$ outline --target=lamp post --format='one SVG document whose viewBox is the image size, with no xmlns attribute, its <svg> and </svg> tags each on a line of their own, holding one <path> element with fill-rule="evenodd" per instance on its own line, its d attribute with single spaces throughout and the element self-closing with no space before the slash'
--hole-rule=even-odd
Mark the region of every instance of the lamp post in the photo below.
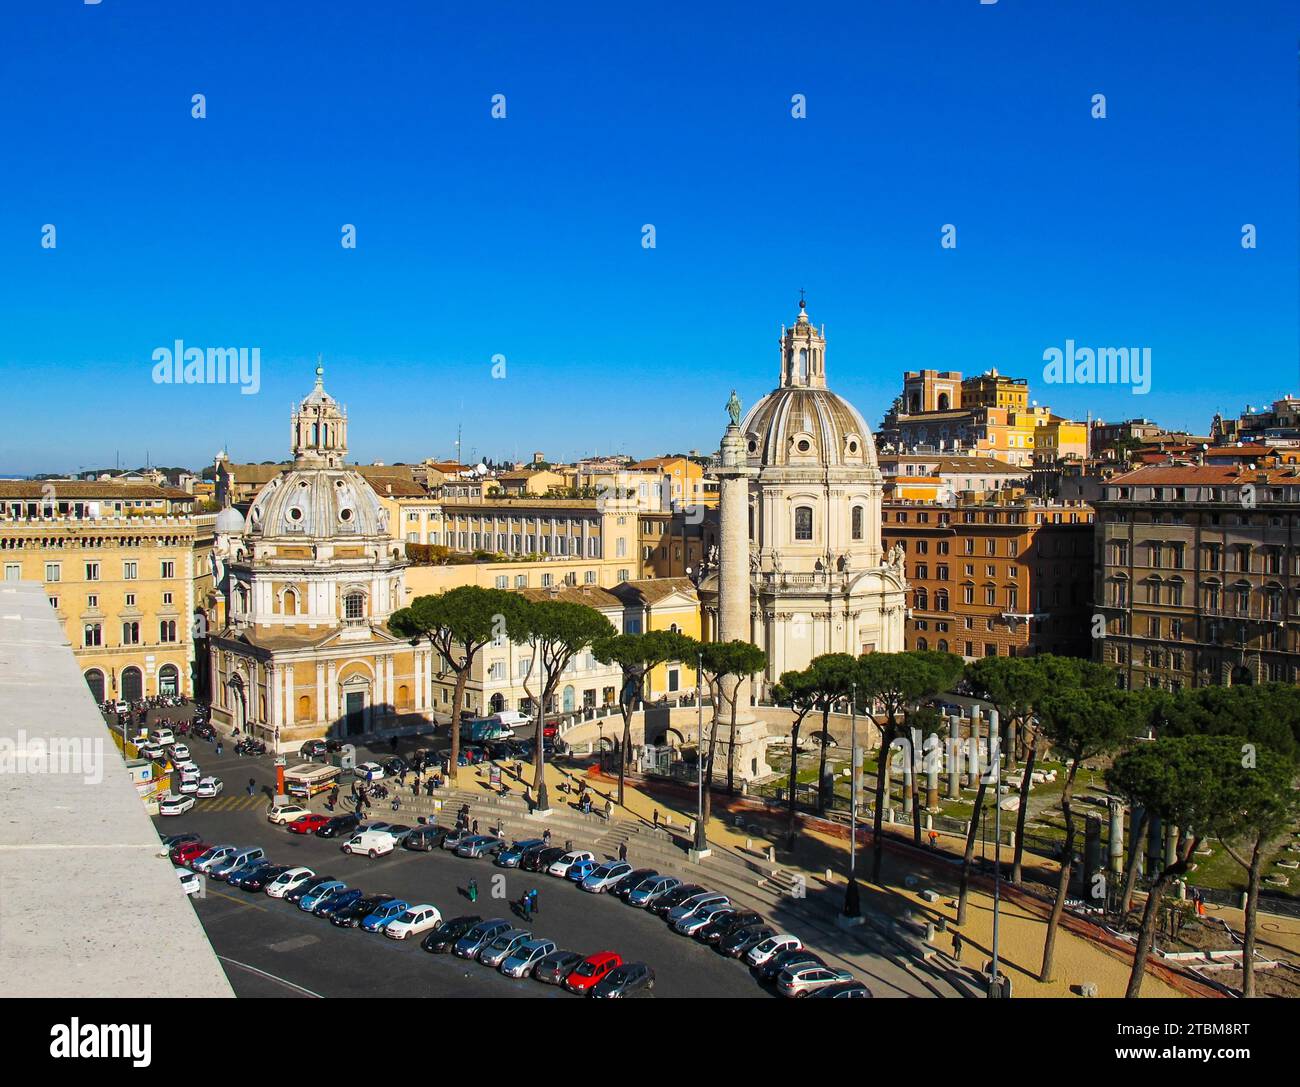
<svg viewBox="0 0 1300 1087">
<path fill-rule="evenodd" d="M 851 919 L 860 917 L 860 904 L 859 891 L 856 879 L 856 828 L 858 781 L 858 755 L 856 741 L 856 681 L 851 683 L 851 701 L 850 706 L 851 722 L 850 745 L 851 760 L 850 773 L 850 855 L 848 883 L 843 911 L 844 916 Z"/>
<path fill-rule="evenodd" d="M 698 731 L 697 746 L 697 815 L 694 842 L 694 852 L 698 855 L 706 855 L 708 850 L 704 819 L 703 738 L 703 653 L 701 647 L 697 656 L 697 727 Z"/>
</svg>

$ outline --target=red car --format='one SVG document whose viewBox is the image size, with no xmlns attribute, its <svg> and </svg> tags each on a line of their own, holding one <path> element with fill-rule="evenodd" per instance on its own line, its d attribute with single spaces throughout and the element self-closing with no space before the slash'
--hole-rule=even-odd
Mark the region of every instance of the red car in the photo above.
<svg viewBox="0 0 1300 1087">
<path fill-rule="evenodd" d="M 315 813 L 298 819 L 288 824 L 288 829 L 294 834 L 311 834 L 330 821 L 330 817 L 323 814 Z"/>
<path fill-rule="evenodd" d="M 546 721 L 543 727 L 543 739 L 553 739 L 557 736 L 558 730 L 558 721 Z"/>
<path fill-rule="evenodd" d="M 183 867 L 187 866 L 210 848 L 208 844 L 202 841 L 191 841 L 183 843 L 175 848 L 170 855 L 173 863 Z"/>
<path fill-rule="evenodd" d="M 563 982 L 564 987 L 575 993 L 582 994 L 589 994 L 593 988 L 611 972 L 623 964 L 623 959 L 618 953 L 603 951 L 590 955 L 581 961 L 565 978 Z"/>
</svg>

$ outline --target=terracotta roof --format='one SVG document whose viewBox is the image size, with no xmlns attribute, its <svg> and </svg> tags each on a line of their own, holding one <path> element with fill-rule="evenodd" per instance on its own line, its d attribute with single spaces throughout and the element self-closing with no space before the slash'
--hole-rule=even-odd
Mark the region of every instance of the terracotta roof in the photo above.
<svg viewBox="0 0 1300 1087">
<path fill-rule="evenodd" d="M 1236 465 L 1161 465 L 1144 467 L 1134 471 L 1114 476 L 1105 481 L 1107 486 L 1157 486 L 1234 485 L 1257 482 L 1273 483 L 1300 479 L 1291 468 L 1282 469 L 1252 470 Z"/>
<path fill-rule="evenodd" d="M 694 584 L 687 577 L 669 577 L 665 578 L 641 579 L 623 582 L 609 591 L 621 599 L 632 598 L 651 606 L 677 593 L 693 597 L 697 596 Z"/>
<path fill-rule="evenodd" d="M 408 478 L 367 474 L 363 476 L 380 497 L 429 497 L 426 489 Z"/>
<path fill-rule="evenodd" d="M 934 462 L 940 474 L 958 474 L 962 473 L 1024 475 L 1028 474 L 1028 469 L 1016 466 L 993 457 L 957 457 L 937 455 L 918 454 L 888 454 L 879 458 L 882 467 L 891 463 L 896 464 L 904 462 Z"/>
<path fill-rule="evenodd" d="M 585 605 L 598 609 L 623 608 L 623 602 L 608 590 L 595 586 L 584 585 L 578 586 L 560 585 L 553 588 L 530 588 L 515 590 L 526 599 L 533 602 L 552 601 Z"/>
</svg>

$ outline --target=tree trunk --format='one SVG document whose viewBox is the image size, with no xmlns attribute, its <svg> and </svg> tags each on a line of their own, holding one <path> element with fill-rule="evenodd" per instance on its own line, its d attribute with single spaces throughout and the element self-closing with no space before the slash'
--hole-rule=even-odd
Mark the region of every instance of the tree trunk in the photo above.
<svg viewBox="0 0 1300 1087">
<path fill-rule="evenodd" d="M 882 729 L 881 740 L 876 777 L 875 800 L 875 808 L 873 818 L 872 864 L 872 882 L 879 884 L 883 859 L 883 812 L 886 800 L 885 793 L 886 767 L 894 737 L 894 724 L 891 717 Z"/>
<path fill-rule="evenodd" d="M 720 685 L 714 700 L 713 713 L 709 731 L 708 752 L 707 761 L 703 757 L 703 752 L 699 753 L 702 781 L 702 809 L 700 816 L 702 822 L 706 827 L 711 815 L 711 797 L 714 763 L 720 719 Z"/>
<path fill-rule="evenodd" d="M 1258 834 L 1255 841 L 1248 872 L 1248 886 L 1244 918 L 1243 967 L 1243 998 L 1253 998 L 1256 994 L 1255 984 L 1254 957 L 1256 942 L 1257 913 L 1264 844 L 1264 835 Z"/>
<path fill-rule="evenodd" d="M 1011 884 L 1020 885 L 1022 878 L 1022 865 L 1024 846 L 1024 838 L 1027 815 L 1030 783 L 1037 754 L 1037 737 L 1033 736 L 1027 744 L 1022 780 L 1021 793 L 1016 822 L 1016 835 L 1011 876 Z"/>
<path fill-rule="evenodd" d="M 452 714 L 450 729 L 451 736 L 450 759 L 448 771 L 448 787 L 455 787 L 457 779 L 458 761 L 460 749 L 459 735 L 460 721 L 460 715 L 463 708 L 464 694 L 468 669 L 457 669 L 451 710 Z"/>
<path fill-rule="evenodd" d="M 546 674 L 545 664 L 543 663 L 543 683 L 537 711 L 537 718 L 535 730 L 534 773 L 535 805 L 537 810 L 544 811 L 549 809 L 549 798 L 545 775 L 544 736 L 546 709 L 552 695 L 551 686 L 553 681 Z"/>
<path fill-rule="evenodd" d="M 822 720 L 822 739 L 819 766 L 818 789 L 818 813 L 825 815 L 827 804 L 826 789 L 825 785 L 828 741 L 829 741 L 828 726 L 830 707 L 829 704 L 823 707 Z"/>
<path fill-rule="evenodd" d="M 799 735 L 802 722 L 802 715 L 794 721 L 791 732 L 791 762 L 788 785 L 788 807 L 786 845 L 787 850 L 793 850 L 796 838 L 796 799 L 797 777 L 797 755 Z"/>
<path fill-rule="evenodd" d="M 1007 751 L 1008 769 L 1015 769 L 1018 763 L 1019 753 L 1017 749 L 1018 737 L 1018 731 L 1015 719 L 1008 716 L 1005 728 L 1005 736 L 1006 742 L 1002 750 Z"/>
<path fill-rule="evenodd" d="M 987 787 L 986 776 L 980 775 L 972 816 L 967 833 L 960 879 L 958 906 L 956 922 L 958 926 L 964 925 L 966 921 L 970 871 L 972 866 L 975 843 L 978 835 L 980 821 L 983 816 L 983 810 Z"/>
<path fill-rule="evenodd" d="M 1133 965 L 1125 995 L 1126 999 L 1137 999 L 1140 995 L 1145 966 L 1152 944 L 1160 905 L 1164 892 L 1175 877 L 1183 873 L 1199 839 L 1193 838 L 1186 842 L 1185 848 L 1176 851 L 1175 863 L 1164 868 L 1149 889 L 1137 942 Z"/>
<path fill-rule="evenodd" d="M 918 762 L 915 751 L 913 733 L 905 717 L 903 730 L 906 734 L 907 752 L 907 778 L 913 819 L 914 845 L 919 848 L 922 844 L 921 807 L 919 803 L 919 781 Z"/>
<path fill-rule="evenodd" d="M 619 753 L 618 790 L 618 805 L 623 807 L 624 801 L 626 754 L 630 746 L 631 717 L 633 710 L 633 704 L 630 700 L 622 706 L 623 726 L 623 732 L 622 747 Z"/>
<path fill-rule="evenodd" d="M 1136 884 L 1137 872 L 1150 824 L 1150 814 L 1145 809 L 1137 825 L 1132 828 L 1134 845 L 1130 848 L 1120 906 L 1121 921 L 1127 919 L 1132 905 L 1132 899 Z"/>
<path fill-rule="evenodd" d="M 1075 828 L 1072 818 L 1072 791 L 1079 764 L 1077 759 L 1072 761 L 1061 799 L 1061 808 L 1065 819 L 1066 835 L 1055 896 L 1046 931 L 1042 964 L 1039 977 L 1040 981 L 1046 983 L 1053 980 L 1052 975 L 1055 940 L 1068 891 L 1072 871 Z"/>
</svg>

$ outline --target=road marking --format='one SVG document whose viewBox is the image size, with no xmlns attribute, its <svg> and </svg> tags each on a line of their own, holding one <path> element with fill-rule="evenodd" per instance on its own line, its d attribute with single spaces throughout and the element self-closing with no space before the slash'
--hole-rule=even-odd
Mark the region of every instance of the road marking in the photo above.
<svg viewBox="0 0 1300 1087">
<path fill-rule="evenodd" d="M 251 965 L 219 955 L 219 960 L 242 968 L 269 980 L 272 980 L 311 998 L 324 999 L 322 995 L 290 981 Z"/>
<path fill-rule="evenodd" d="M 225 893 L 221 891 L 209 890 L 206 897 L 219 897 L 243 906 L 264 912 L 269 912 L 267 907 L 259 905 L 254 902 Z"/>
</svg>

